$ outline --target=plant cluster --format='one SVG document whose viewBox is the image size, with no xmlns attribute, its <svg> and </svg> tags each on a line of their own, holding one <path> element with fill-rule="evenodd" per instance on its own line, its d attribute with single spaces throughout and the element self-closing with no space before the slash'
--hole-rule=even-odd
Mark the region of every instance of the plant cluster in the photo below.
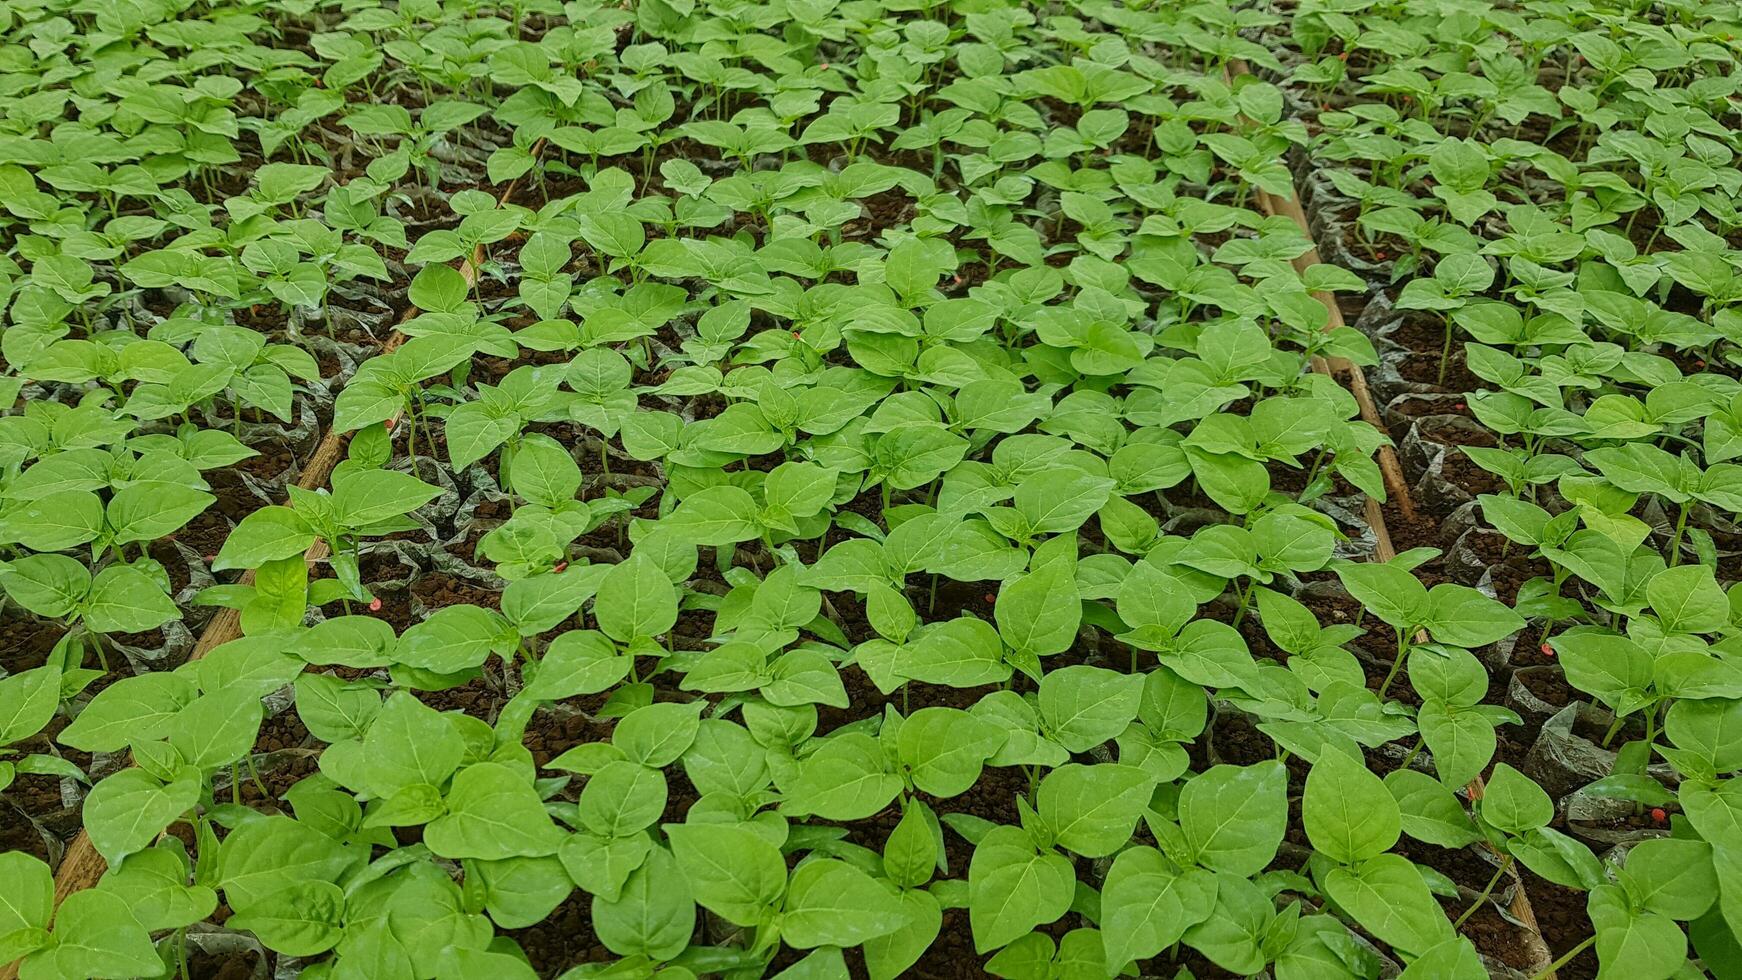
<svg viewBox="0 0 1742 980">
<path fill-rule="evenodd" d="M 1648 980 L 1742 970 L 1742 593 L 1726 585 L 1742 492 L 1737 316 L 1730 7 L 1528 3 L 1520 9 L 1323 0 L 1293 6 L 845 2 L 236 0 L 113 4 L 55 0 L 13 6 L 2 20 L 0 346 L 0 627 L 26 638 L 0 657 L 0 803 L 21 827 L 0 853 L 0 958 L 27 980 L 196 975 L 225 955 L 309 979 L 995 976 L 1023 980 L 1152 975 L 1481 979 L 1506 952 L 1481 941 L 1526 876 L 1589 895 L 1572 958 L 1592 946 L 1603 975 Z M 1293 161 L 1311 157 L 1370 260 L 1388 251 L 1397 308 L 1433 312 L 1450 363 L 1493 387 L 1468 394 L 1468 413 L 1495 441 L 1468 454 L 1498 481 L 1479 515 L 1548 572 L 1509 597 L 1434 575 L 1435 548 L 1374 561 L 1360 500 L 1385 500 L 1382 433 L 1323 365 L 1382 366 L 1372 337 L 1331 320 L 1328 304 L 1370 289 L 1265 202 L 1294 195 Z M 1506 742 L 1533 725 L 1495 694 L 1495 658 L 1519 643 L 1553 652 L 1570 686 L 1604 709 L 1613 765 L 1580 793 L 1663 815 L 1663 833 L 1600 853 Z M 59 900 L 48 848 L 32 841 L 48 786 L 107 870 Z M 1486 886 L 1447 871 L 1456 855 L 1485 862 Z M 319 477 L 318 431 L 345 457 Z"/>
</svg>

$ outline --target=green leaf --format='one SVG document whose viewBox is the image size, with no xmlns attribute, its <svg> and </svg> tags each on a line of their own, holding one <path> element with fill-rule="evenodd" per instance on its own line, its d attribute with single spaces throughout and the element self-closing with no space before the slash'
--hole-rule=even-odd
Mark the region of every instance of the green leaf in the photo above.
<svg viewBox="0 0 1742 980">
<path fill-rule="evenodd" d="M 85 622 L 91 629 L 105 633 L 132 633 L 152 629 L 178 616 L 176 605 L 164 592 L 158 581 L 140 569 L 127 565 L 110 565 L 98 573 L 93 580 L 84 608 Z"/>
<path fill-rule="evenodd" d="M 610 762 L 590 777 L 580 795 L 577 816 L 584 828 L 604 838 L 626 837 L 653 824 L 664 810 L 667 798 L 667 788 L 664 776 L 658 769 L 628 761 Z"/>
<path fill-rule="evenodd" d="M 917 789 L 937 798 L 953 797 L 971 789 L 981 775 L 983 763 L 995 753 L 1004 742 L 1005 734 L 995 726 L 960 709 L 943 707 L 924 707 L 902 722 L 897 741 L 897 754 Z"/>
<path fill-rule="evenodd" d="M 1137 767 L 1114 764 L 1083 765 L 1067 764 L 1055 769 L 1041 780 L 1038 792 L 1038 811 L 1058 845 L 1086 857 L 1102 857 L 1112 853 L 1129 840 L 1134 826 L 1148 804 L 1154 782 L 1148 772 Z"/>
<path fill-rule="evenodd" d="M 939 857 L 938 839 L 934 830 L 938 825 L 935 815 L 923 801 L 910 800 L 903 809 L 902 817 L 888 837 L 882 853 L 882 866 L 885 876 L 902 888 L 916 888 L 928 882 L 935 872 Z"/>
<path fill-rule="evenodd" d="M 787 462 L 779 465 L 769 472 L 764 488 L 764 495 L 770 510 L 777 510 L 796 518 L 810 517 L 824 509 L 833 497 L 837 479 L 837 471 L 813 463 Z"/>
<path fill-rule="evenodd" d="M 659 636 L 669 631 L 677 621 L 678 599 L 676 590 L 662 568 L 647 556 L 637 553 L 611 569 L 600 582 L 594 602 L 595 614 L 602 632 L 624 644 Z"/>
<path fill-rule="evenodd" d="M 52 664 L 21 671 L 0 679 L 0 748 L 21 741 L 37 734 L 49 723 L 60 703 L 62 676 L 60 668 Z"/>
<path fill-rule="evenodd" d="M 456 775 L 446 797 L 447 813 L 428 823 L 423 837 L 432 852 L 442 857 L 497 859 L 519 856 L 540 856 L 556 853 L 564 836 L 551 820 L 529 776 L 501 763 L 487 762 L 466 767 Z"/>
<path fill-rule="evenodd" d="M 1695 564 L 1667 568 L 1653 576 L 1646 586 L 1647 596 L 1666 632 L 1703 633 L 1720 631 L 1728 625 L 1730 617 L 1730 602 L 1715 580 L 1712 570 L 1704 565 Z"/>
<path fill-rule="evenodd" d="M 1140 676 L 1088 665 L 1071 665 L 1045 673 L 1040 685 L 1038 705 L 1045 732 L 1070 752 L 1085 752 L 1119 735 L 1137 715 L 1144 684 Z"/>
<path fill-rule="evenodd" d="M 1358 864 L 1390 849 L 1401 835 L 1401 816 L 1397 803 L 1378 776 L 1370 772 L 1362 762 L 1328 746 L 1318 757 L 1307 777 L 1302 805 L 1302 823 L 1313 846 L 1331 860 L 1348 865 Z"/>
<path fill-rule="evenodd" d="M 212 494 L 164 481 L 134 484 L 117 492 L 107 506 L 107 517 L 117 544 L 154 540 L 176 532 L 216 500 Z"/>
<path fill-rule="evenodd" d="M 127 901 L 140 925 L 150 931 L 185 927 L 208 917 L 216 907 L 217 897 L 213 889 L 204 885 L 189 885 L 190 864 L 180 841 L 166 842 L 133 854 L 105 873 L 99 883 L 99 888 Z"/>
<path fill-rule="evenodd" d="M 860 732 L 850 732 L 825 739 L 824 744 L 801 762 L 787 792 L 787 805 L 832 820 L 859 820 L 879 812 L 891 802 L 902 789 L 902 778 L 888 770 L 883 747 L 875 738 Z"/>
<path fill-rule="evenodd" d="M 1436 641 L 1463 647 L 1478 647 L 1495 642 L 1523 628 L 1524 620 L 1516 612 L 1470 587 L 1446 583 L 1434 586 L 1429 595 L 1428 612 L 1421 625 L 1425 626 Z"/>
<path fill-rule="evenodd" d="M 442 674 L 450 674 L 480 666 L 505 639 L 514 640 L 515 633 L 501 614 L 470 604 L 444 606 L 404 631 L 392 655 L 398 663 Z"/>
<path fill-rule="evenodd" d="M 768 909 L 779 901 L 787 885 L 786 865 L 778 849 L 760 834 L 742 825 L 720 824 L 672 824 L 665 828 L 672 850 L 697 903 L 737 925 L 755 925 Z"/>
<path fill-rule="evenodd" d="M 200 795 L 200 779 L 190 772 L 166 784 L 136 768 L 128 768 L 115 773 L 96 784 L 86 799 L 83 811 L 85 827 L 93 847 L 113 866 L 127 855 L 144 848 L 175 820 L 194 806 Z"/>
<path fill-rule="evenodd" d="M 1430 949 L 1453 936 L 1450 922 L 1428 889 L 1420 871 L 1404 857 L 1394 854 L 1380 854 L 1364 861 L 1355 868 L 1334 868 L 1325 875 L 1324 886 L 1326 894 L 1375 937 L 1403 951 L 1418 952 Z M 1340 755 L 1333 751 L 1326 756 Z"/>
<path fill-rule="evenodd" d="M 1428 591 L 1413 574 L 1401 567 L 1391 564 L 1358 563 L 1337 567 L 1337 574 L 1350 594 L 1366 608 L 1388 624 L 1398 628 L 1412 628 L 1424 622 L 1430 615 Z"/>
<path fill-rule="evenodd" d="M 851 947 L 901 928 L 908 921 L 904 906 L 892 889 L 845 862 L 829 859 L 815 859 L 802 863 L 791 877 L 781 921 L 781 939 L 798 950 L 826 946 Z"/>
<path fill-rule="evenodd" d="M 364 528 L 377 522 L 411 513 L 440 494 L 442 490 L 407 473 L 382 469 L 350 469 L 336 472 L 333 478 L 332 507 L 336 520 L 346 528 Z"/>
<path fill-rule="evenodd" d="M 1216 906 L 1217 876 L 1200 869 L 1179 869 L 1153 847 L 1136 846 L 1119 853 L 1108 873 L 1102 895 L 1102 934 L 1108 966 L 1116 968 L 1132 962 L 1154 957 L 1179 941 L 1191 927 L 1209 918 Z"/>
<path fill-rule="evenodd" d="M 1720 885 L 1713 863 L 1713 846 L 1705 841 L 1673 838 L 1655 838 L 1639 842 L 1627 853 L 1626 865 L 1618 874 L 1619 881 L 1634 907 L 1681 921 L 1696 920 L 1712 906 L 1719 893 Z"/>
<path fill-rule="evenodd" d="M 1057 920 L 1069 910 L 1076 888 L 1076 876 L 1070 860 L 1052 851 L 1038 851 L 1029 836 L 1018 827 L 1000 826 L 993 828 L 976 846 L 969 870 L 969 914 L 976 950 L 982 953 L 998 948 L 1040 926 Z"/>
<path fill-rule="evenodd" d="M 168 741 L 184 763 L 206 772 L 231 764 L 250 752 L 256 741 L 264 710 L 258 694 L 244 686 L 214 690 L 199 697 L 178 713 L 171 726 Z"/>
<path fill-rule="evenodd" d="M 1248 879 L 1223 872 L 1212 879 L 1216 889 L 1214 909 L 1208 917 L 1184 931 L 1183 942 L 1201 952 L 1213 962 L 1235 974 L 1250 976 L 1262 970 L 1268 959 L 1265 948 L 1274 916 L 1274 907 L 1270 898 Z"/>
<path fill-rule="evenodd" d="M 450 945 L 441 949 L 434 980 L 473 980 L 478 977 L 489 977 L 493 980 L 539 980 L 537 973 L 519 952 L 500 952 L 487 949 L 474 949 L 458 945 Z"/>
<path fill-rule="evenodd" d="M 927 951 L 939 934 L 942 923 L 942 910 L 938 900 L 927 891 L 901 891 L 899 898 L 902 904 L 905 924 L 893 932 L 866 940 L 862 946 L 867 971 L 872 980 L 895 980 L 916 964 Z"/>
<path fill-rule="evenodd" d="M 54 880 L 50 869 L 38 859 L 20 851 L 0 852 L 0 877 L 10 883 L 8 888 L 0 892 L 0 956 L 5 958 L 2 962 L 12 962 L 35 948 L 33 941 L 45 940 L 47 936 L 39 931 L 47 929 L 54 911 Z"/>
<path fill-rule="evenodd" d="M 1480 840 L 1481 833 L 1454 794 L 1445 784 L 1424 773 L 1407 769 L 1400 769 L 1386 775 L 1384 782 L 1398 804 L 1403 832 L 1416 839 L 1445 848 L 1460 848 Z"/>
<path fill-rule="evenodd" d="M 1546 826 L 1554 817 L 1554 804 L 1546 792 L 1532 780 L 1507 764 L 1499 763 L 1495 767 L 1486 784 L 1479 806 L 1479 812 L 1486 823 L 1506 834 L 1517 835 L 1533 829 Z"/>
<path fill-rule="evenodd" d="M 267 506 L 256 510 L 246 516 L 226 538 L 212 567 L 213 571 L 241 568 L 254 568 L 273 560 L 302 555 L 313 543 L 316 536 L 308 524 L 289 507 Z"/>
<path fill-rule="evenodd" d="M 217 855 L 218 877 L 227 903 L 237 913 L 244 913 L 295 882 L 310 880 L 337 881 L 347 870 L 361 866 L 366 857 L 306 823 L 279 815 L 265 815 L 242 823 L 224 838 Z"/>
<path fill-rule="evenodd" d="M 970 616 L 963 616 L 929 628 L 903 650 L 902 672 L 913 679 L 924 682 L 965 688 L 1001 682 L 1011 676 L 1011 667 L 1004 661 L 1002 644 L 996 631 L 990 624 Z"/>
<path fill-rule="evenodd" d="M 523 690 L 525 696 L 542 701 L 558 701 L 578 695 L 598 693 L 609 689 L 628 676 L 633 662 L 631 657 L 620 654 L 616 646 L 602 634 L 591 630 L 571 630 L 560 635 L 550 643 Z"/>
<path fill-rule="evenodd" d="M 169 726 L 182 708 L 199 696 L 193 680 L 179 673 L 154 672 L 120 679 L 98 693 L 58 737 L 61 744 L 89 752 L 115 752 L 135 741 L 149 741 L 167 735 Z"/>
<path fill-rule="evenodd" d="M 408 692 L 401 691 L 390 696 L 368 730 L 362 748 L 369 762 L 369 789 L 379 796 L 388 797 L 409 785 L 442 785 L 459 765 L 465 753 L 465 742 L 450 721 Z"/>
<path fill-rule="evenodd" d="M 612 742 L 628 759 L 650 767 L 661 768 L 676 760 L 689 748 L 698 734 L 700 714 L 707 702 L 696 701 L 685 703 L 663 702 L 638 708 L 621 719 L 613 732 Z"/>
<path fill-rule="evenodd" d="M 87 491 L 75 491 L 29 502 L 8 512 L 5 530 L 8 538 L 33 551 L 50 552 L 67 549 L 94 540 L 102 533 L 104 522 L 103 505 L 96 495 Z"/>
<path fill-rule="evenodd" d="M 1477 711 L 1452 707 L 1437 699 L 1427 699 L 1418 711 L 1417 724 L 1442 781 L 1448 786 L 1462 786 L 1481 773 L 1487 766 L 1497 748 L 1497 739 L 1493 725 L 1484 714 Z"/>
<path fill-rule="evenodd" d="M 604 901 L 618 901 L 629 876 L 644 863 L 654 846 L 651 838 L 644 833 L 625 837 L 603 837 L 590 833 L 579 833 L 569 837 L 559 850 L 559 858 L 567 876 L 578 887 Z M 663 790 L 658 799 L 659 806 L 664 807 L 665 798 Z M 659 816 L 656 810 L 649 822 Z"/>
<path fill-rule="evenodd" d="M 0 584 L 14 601 L 36 615 L 51 618 L 62 618 L 73 612 L 85 597 L 91 585 L 91 575 L 83 563 L 67 556 L 54 554 L 33 554 L 16 558 L 0 568 Z"/>
<path fill-rule="evenodd" d="M 1667 980 L 1681 969 L 1686 959 L 1687 938 L 1672 918 L 1655 912 L 1638 910 L 1628 900 L 1621 886 L 1601 883 L 1590 891 L 1587 907 L 1596 935 L 1596 949 L 1602 973 L 1632 980 Z"/>
<path fill-rule="evenodd" d="M 1014 506 L 1025 519 L 1031 533 L 1052 533 L 1073 532 L 1106 503 L 1115 485 L 1113 480 L 1069 467 L 1048 470 L 1019 484 L 1015 493 Z"/>
<path fill-rule="evenodd" d="M 53 945 L 30 955 L 21 966 L 20 976 L 34 980 L 38 977 L 93 978 L 153 977 L 164 974 L 165 967 L 145 930 L 138 925 L 125 902 L 101 890 L 89 889 L 66 896 L 56 915 Z"/>
<path fill-rule="evenodd" d="M 1555 637 L 1550 645 L 1560 656 L 1567 680 L 1572 686 L 1614 707 L 1637 705 L 1645 700 L 1645 692 L 1654 681 L 1654 661 L 1650 654 L 1628 637 L 1594 632 L 1569 632 Z"/>
<path fill-rule="evenodd" d="M 338 886 L 324 881 L 300 881 L 275 891 L 250 907 L 247 913 L 234 916 L 229 920 L 230 927 L 251 932 L 268 948 L 289 956 L 305 957 L 319 954 L 337 945 L 343 934 L 345 913 L 345 894 Z"/>
<path fill-rule="evenodd" d="M 1002 640 L 1015 650 L 1041 657 L 1061 653 L 1071 648 L 1075 641 L 1081 617 L 1081 601 L 1075 577 L 1074 562 L 1055 561 L 1022 577 L 1006 582 L 999 591 L 995 606 L 995 617 Z"/>
<path fill-rule="evenodd" d="M 747 491 L 733 485 L 720 485 L 705 488 L 684 498 L 675 510 L 661 522 L 682 540 L 695 545 L 721 546 L 752 539 L 761 534 L 756 503 Z"/>
<path fill-rule="evenodd" d="M 695 930 L 696 904 L 691 895 L 691 880 L 666 848 L 656 846 L 648 854 L 642 865 L 629 875 L 615 901 L 597 897 L 592 904 L 593 927 L 602 944 L 621 957 L 646 956 L 659 961 L 673 959 L 687 947 Z"/>
<path fill-rule="evenodd" d="M 1428 949 L 1408 965 L 1399 976 L 1399 980 L 1484 980 L 1489 974 L 1479 954 L 1471 941 L 1462 936 L 1442 942 Z"/>
<path fill-rule="evenodd" d="M 1188 780 L 1179 795 L 1179 823 L 1196 861 L 1210 868 L 1245 877 L 1261 872 L 1274 857 L 1288 826 L 1287 773 L 1282 763 L 1272 760 L 1249 766 L 1217 765 Z"/>
</svg>

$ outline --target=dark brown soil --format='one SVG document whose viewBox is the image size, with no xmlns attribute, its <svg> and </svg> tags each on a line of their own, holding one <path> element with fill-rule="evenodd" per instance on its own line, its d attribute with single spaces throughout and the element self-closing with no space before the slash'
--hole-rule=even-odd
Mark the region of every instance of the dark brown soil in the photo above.
<svg viewBox="0 0 1742 980">
<path fill-rule="evenodd" d="M 1589 937 L 1592 929 L 1587 911 L 1585 893 L 1561 887 L 1524 869 L 1525 886 L 1538 925 L 1552 955 L 1557 959 Z M 1597 974 L 1597 958 L 1593 949 L 1586 949 L 1557 971 L 1557 976 L 1570 980 L 1592 980 Z"/>
</svg>

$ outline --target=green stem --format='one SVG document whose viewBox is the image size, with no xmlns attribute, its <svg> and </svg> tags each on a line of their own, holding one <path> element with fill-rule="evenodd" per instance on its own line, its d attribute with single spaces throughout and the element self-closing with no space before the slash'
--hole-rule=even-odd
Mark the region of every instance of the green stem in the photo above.
<svg viewBox="0 0 1742 980">
<path fill-rule="evenodd" d="M 1592 935 L 1574 947 L 1543 970 L 1535 975 L 1531 980 L 1542 980 L 1553 975 L 1560 969 L 1596 942 L 1596 936 Z"/>
<path fill-rule="evenodd" d="M 1455 932 L 1486 902 L 1501 878 L 1510 867 L 1513 860 L 1512 855 L 1508 854 L 1494 873 L 1486 885 L 1467 908 L 1452 925 Z"/>
<path fill-rule="evenodd" d="M 1451 320 L 1448 315 L 1445 322 L 1445 335 L 1437 380 L 1437 387 L 1443 387 L 1445 383 L 1447 370 L 1453 342 L 1454 330 Z"/>
<path fill-rule="evenodd" d="M 1245 589 L 1239 592 L 1239 601 L 1236 613 L 1232 625 L 1235 629 L 1239 628 L 1247 611 L 1253 590 L 1255 586 L 1255 581 L 1249 580 Z"/>
<path fill-rule="evenodd" d="M 261 795 L 263 800 L 273 799 L 273 795 L 268 791 L 258 770 L 251 751 L 243 756 L 243 760 L 251 778 Z"/>
<path fill-rule="evenodd" d="M 1305 484 L 1303 488 L 1303 495 L 1305 490 L 1310 488 L 1317 475 L 1328 450 L 1327 448 L 1321 447 L 1315 456 L 1307 474 Z"/>
<path fill-rule="evenodd" d="M 1626 720 L 1625 716 L 1617 715 L 1614 720 L 1606 731 L 1601 744 L 1606 748 L 1610 745 L 1616 734 L 1620 731 Z"/>
<path fill-rule="evenodd" d="M 1390 685 L 1394 680 L 1399 672 L 1409 648 L 1405 632 L 1399 631 L 1398 651 L 1392 667 L 1386 676 L 1378 692 L 1380 699 L 1384 699 Z"/>
<path fill-rule="evenodd" d="M 1677 522 L 1669 549 L 1669 564 L 1673 566 L 1679 564 L 1680 556 L 1680 545 L 1685 532 L 1687 520 L 1691 508 L 1692 500 L 1680 505 Z"/>
</svg>

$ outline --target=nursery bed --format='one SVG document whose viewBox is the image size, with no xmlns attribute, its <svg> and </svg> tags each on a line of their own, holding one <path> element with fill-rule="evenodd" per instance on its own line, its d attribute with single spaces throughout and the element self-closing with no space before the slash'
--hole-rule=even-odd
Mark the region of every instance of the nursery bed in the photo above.
<svg viewBox="0 0 1742 980">
<path fill-rule="evenodd" d="M 1736 323 L 1731 7 L 1434 10 L 1321 4 L 744 6 L 678 3 L 235 5 L 16 13 L 7 23 L 6 245 L 0 427 L 0 869 L 23 899 L 0 905 L 4 977 L 809 978 L 1381 977 L 1726 976 L 1742 966 L 1734 878 L 1738 575 L 1742 408 Z"/>
</svg>

